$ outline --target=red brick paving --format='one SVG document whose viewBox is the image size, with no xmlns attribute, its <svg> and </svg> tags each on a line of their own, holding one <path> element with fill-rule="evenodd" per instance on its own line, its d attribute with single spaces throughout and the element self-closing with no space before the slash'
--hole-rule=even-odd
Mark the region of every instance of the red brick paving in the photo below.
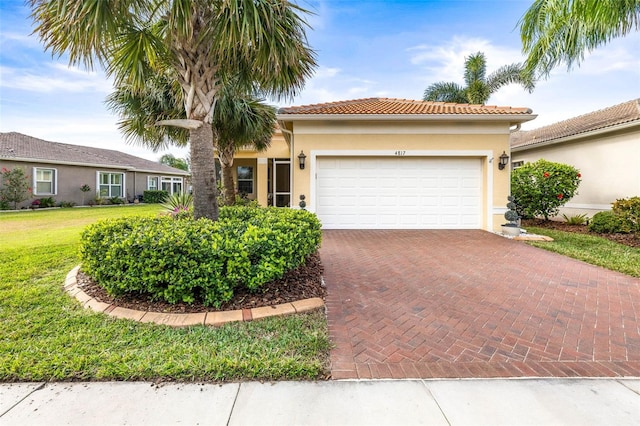
<svg viewBox="0 0 640 426">
<path fill-rule="evenodd" d="M 331 353 L 331 370 L 333 379 L 360 378 L 564 377 L 597 377 L 640 376 L 640 280 L 539 249 L 480 230 L 328 230 L 323 233 L 321 253 L 328 293 L 326 300 L 330 336 L 335 346 Z"/>
</svg>

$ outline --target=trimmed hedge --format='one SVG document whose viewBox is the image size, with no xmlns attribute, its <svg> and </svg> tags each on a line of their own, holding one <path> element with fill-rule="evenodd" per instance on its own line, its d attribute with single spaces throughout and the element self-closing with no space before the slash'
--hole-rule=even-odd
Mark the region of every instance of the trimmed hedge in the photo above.
<svg viewBox="0 0 640 426">
<path fill-rule="evenodd" d="M 206 219 L 173 219 L 169 217 L 147 218 L 141 217 L 101 221 L 86 228 L 81 237 L 80 254 L 84 271 L 91 276 L 111 294 L 137 293 L 147 294 L 170 303 L 202 301 L 206 305 L 218 306 L 233 297 L 234 289 L 243 287 L 254 291 L 304 263 L 307 257 L 318 250 L 321 240 L 320 223 L 315 215 L 303 210 L 268 208 L 225 207 L 220 209 L 220 219 L 216 223 Z"/>
<path fill-rule="evenodd" d="M 144 190 L 143 193 L 143 203 L 155 204 L 162 203 L 166 200 L 169 195 L 167 191 L 163 190 Z"/>
</svg>

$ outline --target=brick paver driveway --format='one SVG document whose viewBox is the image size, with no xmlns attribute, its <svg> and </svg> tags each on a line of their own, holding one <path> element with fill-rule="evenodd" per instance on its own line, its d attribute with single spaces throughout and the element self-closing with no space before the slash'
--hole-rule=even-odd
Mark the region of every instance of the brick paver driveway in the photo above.
<svg viewBox="0 0 640 426">
<path fill-rule="evenodd" d="M 328 293 L 326 301 L 330 336 L 336 346 L 331 353 L 332 378 L 387 378 L 564 376 L 640 376 L 640 280 L 539 249 L 483 231 L 399 230 L 331 230 L 324 231 L 321 253 Z"/>
</svg>

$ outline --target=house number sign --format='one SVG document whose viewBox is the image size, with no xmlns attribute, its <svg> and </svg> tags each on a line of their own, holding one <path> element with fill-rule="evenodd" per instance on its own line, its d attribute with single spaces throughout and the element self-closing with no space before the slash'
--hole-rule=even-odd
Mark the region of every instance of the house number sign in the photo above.
<svg viewBox="0 0 640 426">
<path fill-rule="evenodd" d="M 404 150 L 396 150 L 395 153 L 396 156 L 404 156 L 406 155 L 406 151 Z"/>
</svg>

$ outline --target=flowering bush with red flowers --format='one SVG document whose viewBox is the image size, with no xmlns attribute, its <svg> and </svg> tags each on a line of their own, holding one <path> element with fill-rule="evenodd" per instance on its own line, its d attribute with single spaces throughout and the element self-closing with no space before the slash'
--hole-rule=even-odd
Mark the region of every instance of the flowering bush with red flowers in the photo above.
<svg viewBox="0 0 640 426">
<path fill-rule="evenodd" d="M 518 212 L 522 217 L 529 218 L 542 216 L 545 220 L 557 215 L 560 207 L 566 203 L 577 194 L 577 190 L 581 180 L 581 173 L 572 166 L 564 164 L 551 162 L 541 159 L 533 163 L 528 163 L 512 171 L 511 179 L 511 190 L 518 208 Z"/>
</svg>

